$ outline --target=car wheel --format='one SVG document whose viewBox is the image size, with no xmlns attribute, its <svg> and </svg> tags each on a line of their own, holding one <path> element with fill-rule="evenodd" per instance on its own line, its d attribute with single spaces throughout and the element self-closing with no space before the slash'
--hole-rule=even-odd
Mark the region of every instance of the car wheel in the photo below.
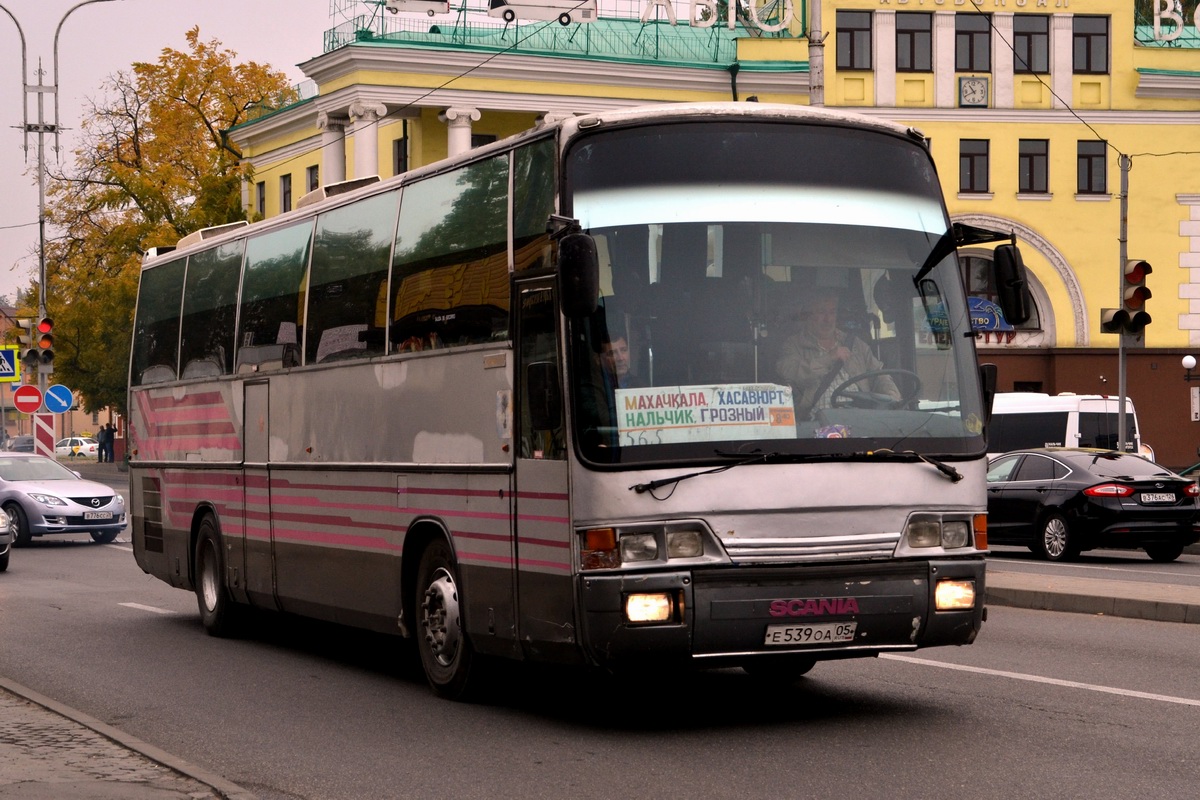
<svg viewBox="0 0 1200 800">
<path fill-rule="evenodd" d="M 476 669 L 476 658 L 473 647 L 463 627 L 461 595 L 452 553 L 446 540 L 436 539 L 427 546 L 421 556 L 417 577 L 415 607 L 417 611 L 417 645 L 424 671 L 434 694 L 449 699 L 466 699 L 476 691 L 480 682 Z"/>
<path fill-rule="evenodd" d="M 13 521 L 15 528 L 15 539 L 13 544 L 16 546 L 26 546 L 31 542 L 32 537 L 27 516 L 19 504 L 12 502 L 4 505 L 3 509 Z"/>
<path fill-rule="evenodd" d="M 1144 548 L 1146 553 L 1153 561 L 1162 563 L 1174 561 L 1183 553 L 1184 545 L 1164 544 L 1157 545 L 1148 545 Z"/>
<path fill-rule="evenodd" d="M 97 531 L 93 531 L 89 533 L 94 542 L 101 544 L 107 544 L 113 542 L 117 537 L 119 532 L 115 531 L 109 531 L 103 532 Z"/>
<path fill-rule="evenodd" d="M 194 561 L 194 584 L 202 623 L 210 635 L 222 637 L 234 636 L 238 631 L 245 616 L 245 610 L 229 597 L 224 582 L 224 566 L 220 535 L 214 518 L 210 515 L 203 517 L 198 531 Z"/>
<path fill-rule="evenodd" d="M 777 684 L 789 684 L 793 683 L 806 674 L 815 666 L 816 658 L 801 656 L 775 656 L 748 660 L 740 665 L 742 670 L 752 677 Z"/>
<path fill-rule="evenodd" d="M 1066 519 L 1058 513 L 1052 513 L 1044 518 L 1040 527 L 1039 550 L 1039 556 L 1051 561 L 1065 561 L 1072 560 L 1079 555 L 1080 549 L 1076 546 Z"/>
</svg>

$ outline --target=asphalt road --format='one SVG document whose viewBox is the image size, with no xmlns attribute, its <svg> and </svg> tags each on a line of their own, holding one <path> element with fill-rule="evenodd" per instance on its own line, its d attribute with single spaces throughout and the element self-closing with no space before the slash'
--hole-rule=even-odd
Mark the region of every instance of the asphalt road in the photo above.
<svg viewBox="0 0 1200 800">
<path fill-rule="evenodd" d="M 268 616 L 243 640 L 217 640 L 202 633 L 193 597 L 140 573 L 127 545 L 51 540 L 18 551 L 0 586 L 0 674 L 241 785 L 264 800 L 438 797 L 479 798 L 685 796 L 712 798 L 823 797 L 849 792 L 860 799 L 954 795 L 975 798 L 1194 797 L 1200 712 L 1200 684 L 1195 680 L 1200 626 L 993 607 L 976 645 L 873 660 L 823 663 L 794 688 L 761 684 L 734 670 L 692 676 L 648 672 L 640 684 L 619 684 L 587 673 L 520 668 L 500 670 L 487 702 L 468 705 L 439 701 L 429 693 L 409 652 L 395 640 L 331 626 Z"/>
</svg>

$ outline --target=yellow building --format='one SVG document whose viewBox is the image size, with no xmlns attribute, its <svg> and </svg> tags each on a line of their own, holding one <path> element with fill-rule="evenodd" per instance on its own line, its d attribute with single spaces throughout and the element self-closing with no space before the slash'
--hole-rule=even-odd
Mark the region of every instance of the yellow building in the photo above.
<svg viewBox="0 0 1200 800">
<path fill-rule="evenodd" d="M 1015 333 L 979 334 L 980 359 L 1000 365 L 1001 389 L 1118 393 L 1117 335 L 1101 329 L 1102 309 L 1120 306 L 1122 207 L 1127 207 L 1124 254 L 1152 265 L 1146 310 L 1154 318 L 1141 337 L 1127 337 L 1128 391 L 1137 404 L 1144 434 L 1164 463 L 1180 466 L 1196 461 L 1189 402 L 1179 357 L 1200 345 L 1200 140 L 1200 39 L 1192 0 L 1178 13 L 1164 0 L 757 0 L 729 27 L 726 3 L 602 0 L 596 22 L 513 21 L 487 16 L 483 0 L 466 0 L 469 12 L 427 15 L 428 0 L 386 0 L 401 13 L 353 16 L 370 4 L 333 0 L 333 27 L 325 35 L 325 53 L 301 65 L 316 94 L 229 132 L 256 173 L 243 192 L 250 217 L 281 214 L 311 189 L 353 178 L 391 175 L 534 126 L 542 119 L 647 103 L 705 100 L 752 100 L 843 107 L 913 125 L 929 137 L 954 220 L 1014 232 L 1024 252 L 1037 314 Z M 988 296 L 993 288 L 977 282 L 973 259 L 990 259 L 989 248 L 960 253 L 971 293 Z"/>
</svg>

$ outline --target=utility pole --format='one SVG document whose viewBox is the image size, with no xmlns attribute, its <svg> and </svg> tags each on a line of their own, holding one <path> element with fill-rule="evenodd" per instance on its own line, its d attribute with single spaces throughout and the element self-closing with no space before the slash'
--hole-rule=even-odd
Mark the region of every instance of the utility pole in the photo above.
<svg viewBox="0 0 1200 800">
<path fill-rule="evenodd" d="M 1123 153 L 1118 156 L 1118 163 L 1121 173 L 1119 207 L 1120 220 L 1119 231 L 1119 261 L 1118 286 L 1123 288 L 1127 257 L 1128 189 L 1128 180 L 1131 167 L 1131 157 Z M 1126 452 L 1126 404 L 1127 382 L 1126 359 L 1126 333 L 1123 329 L 1118 336 L 1118 452 Z"/>
</svg>

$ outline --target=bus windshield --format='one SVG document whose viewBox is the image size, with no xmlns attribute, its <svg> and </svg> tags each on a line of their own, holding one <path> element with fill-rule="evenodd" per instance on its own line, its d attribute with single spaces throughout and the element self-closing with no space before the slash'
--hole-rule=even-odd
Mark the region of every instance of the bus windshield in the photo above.
<svg viewBox="0 0 1200 800">
<path fill-rule="evenodd" d="M 922 143 L 884 132 L 825 125 L 732 121 L 716 124 L 682 123 L 597 132 L 575 142 L 563 166 L 571 213 L 596 240 L 601 266 L 601 298 L 595 315 L 571 323 L 571 373 L 575 436 L 583 460 L 600 465 L 710 459 L 755 453 L 822 457 L 887 451 L 976 456 L 983 450 L 982 417 L 969 315 L 953 253 L 934 265 L 925 262 L 949 226 L 932 163 Z"/>
</svg>

